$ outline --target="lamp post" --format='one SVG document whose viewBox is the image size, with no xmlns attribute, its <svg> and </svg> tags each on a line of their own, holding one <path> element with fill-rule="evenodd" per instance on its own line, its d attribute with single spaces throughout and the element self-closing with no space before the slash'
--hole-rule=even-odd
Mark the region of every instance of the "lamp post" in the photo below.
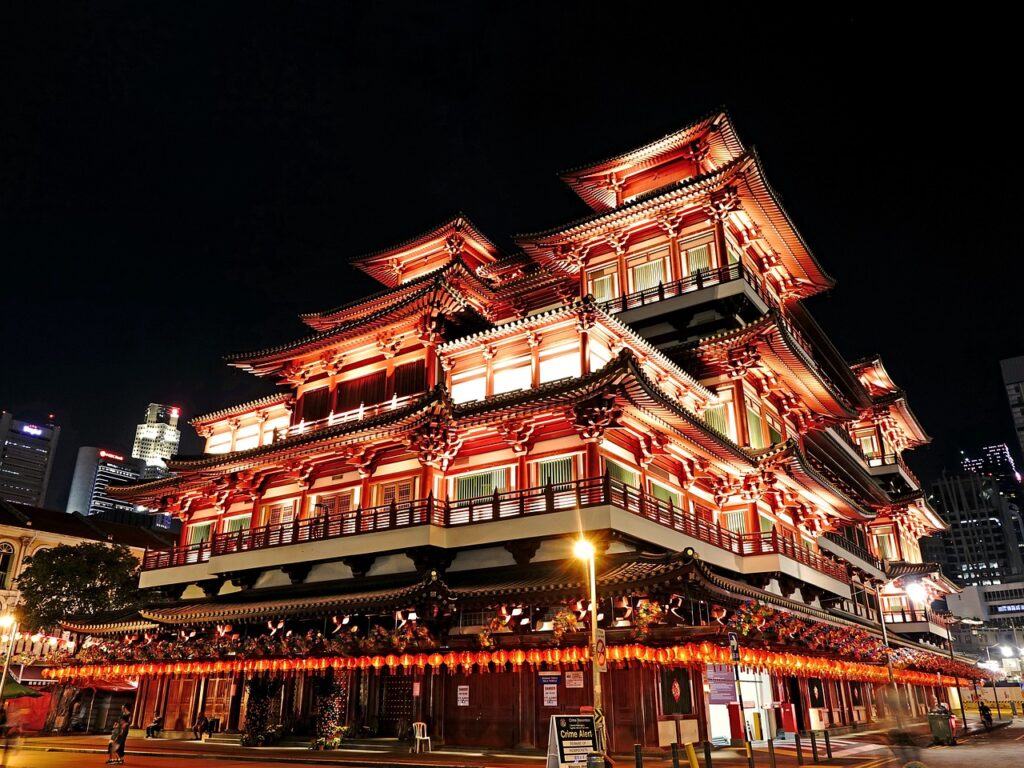
<svg viewBox="0 0 1024 768">
<path fill-rule="evenodd" d="M 967 728 L 966 717 L 966 713 L 961 690 L 959 675 L 954 675 L 961 713 L 964 732 L 966 733 Z M 953 616 L 948 616 L 948 623 L 946 624 L 949 656 L 951 662 L 955 662 L 955 658 L 953 646 L 953 640 L 951 632 L 951 625 L 957 621 Z"/>
<path fill-rule="evenodd" d="M 598 629 L 598 612 L 595 563 L 596 555 L 593 545 L 587 539 L 581 538 L 575 542 L 574 553 L 576 557 L 586 562 L 590 595 L 591 629 L 591 658 L 595 727 L 599 753 L 604 755 L 606 751 L 606 744 L 602 697 L 601 674 L 597 661 Z"/>
<path fill-rule="evenodd" d="M 3 692 L 9 672 L 13 651 L 14 638 L 17 632 L 17 622 L 14 616 L 10 614 L 5 614 L 0 617 L 0 626 L 5 632 L 9 630 L 7 637 L 7 646 L 5 651 L 2 675 L 0 675 L 0 705 L 2 705 L 3 697 Z"/>
<path fill-rule="evenodd" d="M 898 728 L 902 729 L 902 719 L 900 713 L 900 708 L 899 693 L 895 681 L 891 655 L 892 650 L 889 643 L 888 635 L 881 595 L 880 585 L 876 584 L 875 588 L 876 600 L 878 608 L 878 616 L 882 632 L 883 643 L 886 649 L 886 661 L 889 683 L 892 689 L 893 695 L 893 706 L 896 718 Z"/>
</svg>

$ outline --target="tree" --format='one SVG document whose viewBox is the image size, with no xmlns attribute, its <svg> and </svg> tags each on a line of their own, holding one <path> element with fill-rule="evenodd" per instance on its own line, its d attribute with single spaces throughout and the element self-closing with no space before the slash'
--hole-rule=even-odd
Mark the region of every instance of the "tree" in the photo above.
<svg viewBox="0 0 1024 768">
<path fill-rule="evenodd" d="M 105 612 L 133 610 L 141 604 L 137 581 L 138 562 L 127 547 L 120 545 L 110 546 L 99 543 L 85 543 L 75 546 L 61 545 L 40 552 L 25 561 L 27 566 L 15 583 L 22 595 L 20 610 L 22 626 L 32 630 L 55 629 L 61 621 L 71 617 L 86 617 Z"/>
</svg>

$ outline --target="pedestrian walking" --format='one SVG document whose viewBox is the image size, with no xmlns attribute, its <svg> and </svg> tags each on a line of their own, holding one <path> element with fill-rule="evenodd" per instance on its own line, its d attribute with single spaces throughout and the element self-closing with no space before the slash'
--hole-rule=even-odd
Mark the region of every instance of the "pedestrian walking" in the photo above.
<svg viewBox="0 0 1024 768">
<path fill-rule="evenodd" d="M 106 765 L 114 764 L 117 760 L 118 741 L 123 723 L 119 717 L 115 722 L 112 728 L 107 747 L 107 756 Z"/>
<path fill-rule="evenodd" d="M 121 727 L 117 739 L 117 747 L 116 751 L 117 755 L 116 764 L 123 764 L 125 757 L 126 741 L 129 734 L 130 726 L 130 716 L 124 713 L 121 717 Z"/>
</svg>

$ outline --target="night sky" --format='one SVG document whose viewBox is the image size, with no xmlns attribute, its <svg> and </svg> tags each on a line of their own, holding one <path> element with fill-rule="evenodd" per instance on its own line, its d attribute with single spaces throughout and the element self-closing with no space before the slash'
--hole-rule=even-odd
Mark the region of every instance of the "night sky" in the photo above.
<svg viewBox="0 0 1024 768">
<path fill-rule="evenodd" d="M 48 504 L 63 510 L 76 447 L 88 444 L 127 450 L 148 401 L 179 404 L 187 417 L 266 394 L 272 385 L 225 366 L 220 356 L 301 336 L 297 313 L 325 309 L 376 289 L 371 279 L 347 267 L 347 259 L 407 238 L 462 210 L 504 248 L 514 233 L 538 230 L 584 215 L 588 208 L 557 180 L 558 171 L 657 139 L 719 105 L 728 106 L 744 141 L 757 147 L 789 212 L 838 286 L 809 305 L 849 359 L 880 352 L 935 441 L 909 459 L 928 478 L 960 450 L 1014 437 L 997 361 L 1022 353 L 1018 123 L 1015 49 L 991 19 L 901 23 L 893 18 L 743 15 L 729 6 L 683 6 L 679 19 L 634 1 L 613 12 L 589 3 L 472 3 L 437 12 L 431 3 L 120 3 L 5 6 L 0 14 L 0 408 L 35 417 L 53 411 L 64 430 Z M 182 452 L 198 452 L 201 443 L 186 425 Z"/>
</svg>

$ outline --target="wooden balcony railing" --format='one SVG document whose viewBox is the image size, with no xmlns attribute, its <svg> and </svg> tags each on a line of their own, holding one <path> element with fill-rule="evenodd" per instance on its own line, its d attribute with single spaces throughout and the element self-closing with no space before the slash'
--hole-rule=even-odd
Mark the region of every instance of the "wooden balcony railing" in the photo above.
<svg viewBox="0 0 1024 768">
<path fill-rule="evenodd" d="M 209 543 L 165 551 L 146 552 L 142 570 L 150 570 L 206 561 L 209 557 L 370 533 L 405 529 L 429 524 L 440 527 L 453 527 L 524 518 L 565 510 L 610 505 L 731 553 L 742 556 L 781 554 L 845 583 L 850 582 L 844 565 L 815 553 L 774 532 L 737 533 L 697 517 L 685 509 L 649 495 L 634 487 L 606 476 L 513 491 L 497 492 L 487 496 L 461 500 L 438 500 L 427 498 L 219 534 Z"/>
<path fill-rule="evenodd" d="M 900 454 L 892 453 L 894 454 L 876 454 L 867 456 L 868 465 L 872 467 L 893 466 L 898 466 L 914 482 L 917 487 L 920 487 L 920 482 L 916 476 L 909 468 Z"/>
<path fill-rule="evenodd" d="M 211 551 L 211 545 L 209 541 L 196 544 L 175 547 L 169 550 L 147 550 L 144 556 L 142 570 L 150 570 L 201 563 L 209 560 Z"/>
<path fill-rule="evenodd" d="M 275 430 L 274 437 L 276 441 L 344 423 L 366 419 L 397 409 L 407 404 L 423 393 L 418 393 L 401 397 L 394 397 L 384 402 L 368 405 L 362 404 L 357 408 L 342 413 L 332 413 L 326 417 L 313 421 L 301 421 L 286 427 L 282 427 Z"/>
<path fill-rule="evenodd" d="M 826 532 L 822 535 L 831 542 L 853 555 L 870 564 L 880 570 L 884 570 L 884 562 L 864 547 L 838 534 L 831 532 Z"/>
<path fill-rule="evenodd" d="M 948 620 L 933 613 L 931 610 L 923 608 L 908 608 L 904 609 L 883 611 L 883 615 L 884 619 L 887 624 L 896 624 L 924 622 L 930 622 L 942 626 L 946 626 Z"/>
<path fill-rule="evenodd" d="M 695 274 L 667 283 L 661 283 L 657 286 L 617 297 L 598 303 L 599 307 L 608 313 L 617 313 L 643 306 L 708 287 L 742 279 L 746 281 L 769 307 L 777 302 L 771 299 L 758 278 L 741 264 L 737 263 L 716 268 L 698 270 Z"/>
</svg>

